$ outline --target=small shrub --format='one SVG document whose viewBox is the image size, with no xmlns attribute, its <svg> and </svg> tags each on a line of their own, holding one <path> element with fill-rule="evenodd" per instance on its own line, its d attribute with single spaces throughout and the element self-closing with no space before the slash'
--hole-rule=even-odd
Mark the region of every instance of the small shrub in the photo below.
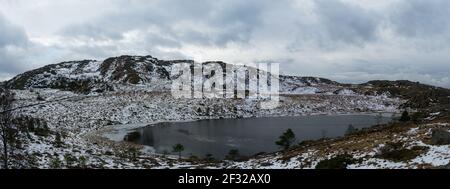
<svg viewBox="0 0 450 189">
<path fill-rule="evenodd" d="M 39 94 L 38 95 L 36 99 L 38 101 L 46 101 L 46 99 Z"/>
<path fill-rule="evenodd" d="M 80 156 L 78 159 L 79 163 L 79 167 L 82 169 L 86 169 L 87 167 L 87 163 L 88 159 L 84 156 Z"/>
<path fill-rule="evenodd" d="M 411 116 L 410 118 L 408 111 L 405 110 L 402 114 L 402 115 L 399 121 L 403 122 L 407 122 L 411 120 Z"/>
<path fill-rule="evenodd" d="M 356 129 L 353 125 L 349 125 L 346 131 L 345 135 L 351 135 L 356 133 L 357 131 L 358 133 L 358 129 Z"/>
<path fill-rule="evenodd" d="M 64 159 L 66 163 L 66 164 L 68 167 L 72 167 L 76 162 L 77 164 L 78 159 L 74 156 L 73 156 L 70 154 L 66 154 L 64 155 Z"/>
<path fill-rule="evenodd" d="M 181 158 L 181 153 L 185 150 L 184 146 L 180 144 L 177 144 L 172 147 L 174 149 L 172 150 L 174 153 L 178 153 L 179 157 L 180 160 Z"/>
<path fill-rule="evenodd" d="M 61 160 L 57 157 L 55 158 L 53 158 L 50 162 L 50 168 L 53 169 L 60 169 L 62 168 L 62 164 Z"/>
<path fill-rule="evenodd" d="M 127 134 L 124 138 L 124 141 L 131 142 L 135 142 L 139 141 L 141 137 L 141 133 L 137 131 L 136 132 L 132 132 Z"/>
<path fill-rule="evenodd" d="M 35 128 L 34 133 L 38 136 L 46 137 L 49 136 L 50 132 L 50 130 L 46 125 L 44 126 L 43 126 Z"/>
<path fill-rule="evenodd" d="M 136 161 L 141 154 L 141 153 L 140 149 L 133 147 L 131 147 L 127 152 L 126 156 L 133 161 Z"/>
<path fill-rule="evenodd" d="M 293 133 L 292 129 L 288 129 L 287 131 L 280 136 L 278 141 L 275 142 L 276 144 L 285 150 L 289 149 L 294 142 L 295 142 L 296 138 L 294 132 Z"/>
<path fill-rule="evenodd" d="M 192 155 L 186 160 L 189 162 L 196 162 L 200 161 L 200 158 L 198 156 Z"/>
<path fill-rule="evenodd" d="M 36 168 L 38 167 L 38 163 L 39 159 L 37 156 L 37 154 L 31 154 L 26 158 L 27 160 L 27 162 L 31 168 Z"/>
<path fill-rule="evenodd" d="M 206 153 L 205 158 L 204 160 L 208 162 L 212 162 L 216 161 L 216 160 L 212 154 L 207 154 Z"/>
<path fill-rule="evenodd" d="M 228 154 L 225 158 L 225 159 L 234 161 L 238 159 L 240 156 L 239 150 L 235 149 L 231 149 L 233 150 L 230 150 Z"/>
<path fill-rule="evenodd" d="M 51 132 L 46 122 L 46 121 L 28 116 L 20 116 L 22 117 L 18 117 L 13 120 L 13 123 L 20 126 L 21 130 L 27 133 L 31 133 L 30 132 L 35 134 L 38 136 L 45 137 L 49 136 Z"/>
<path fill-rule="evenodd" d="M 347 154 L 341 154 L 343 155 L 339 155 L 330 159 L 324 160 L 319 162 L 315 168 L 318 169 L 347 169 L 347 166 L 356 162 L 356 161 L 351 155 Z"/>
<path fill-rule="evenodd" d="M 265 167 L 271 166 L 274 164 L 270 162 L 264 162 L 260 164 L 262 165 L 260 166 Z"/>
<path fill-rule="evenodd" d="M 409 149 L 405 147 L 403 143 L 399 142 L 395 143 L 388 143 L 383 147 L 381 148 L 379 154 L 376 156 L 380 158 L 397 162 L 407 161 L 415 158 L 421 154 L 428 150 L 428 148 L 427 147 L 415 146 Z"/>
<path fill-rule="evenodd" d="M 424 117 L 425 119 L 425 114 L 422 112 L 417 112 L 412 115 L 411 116 L 411 121 L 412 121 L 417 124 L 417 123 L 421 122 Z"/>
<path fill-rule="evenodd" d="M 61 135 L 58 131 L 55 135 L 54 145 L 57 147 L 62 147 L 64 143 L 62 142 Z"/>
</svg>

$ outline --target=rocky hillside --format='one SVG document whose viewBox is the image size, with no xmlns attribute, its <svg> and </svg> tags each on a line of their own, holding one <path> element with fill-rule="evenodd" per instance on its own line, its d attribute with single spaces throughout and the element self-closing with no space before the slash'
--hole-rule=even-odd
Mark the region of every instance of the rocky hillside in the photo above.
<svg viewBox="0 0 450 189">
<path fill-rule="evenodd" d="M 6 86 L 10 88 L 20 90 L 34 88 L 46 88 L 57 89 L 82 93 L 101 92 L 114 90 L 114 86 L 118 84 L 131 84 L 129 85 L 145 84 L 154 87 L 167 83 L 169 76 L 171 62 L 163 61 L 158 60 L 149 56 L 143 57 L 121 56 L 122 57 L 109 58 L 102 62 L 101 61 L 89 60 L 66 62 L 44 66 L 44 67 L 21 74 L 7 82 Z"/>
<path fill-rule="evenodd" d="M 371 93 L 388 93 L 392 96 L 408 100 L 406 103 L 402 105 L 402 108 L 408 108 L 420 109 L 427 112 L 440 112 L 444 115 L 450 115 L 450 90 L 445 88 L 438 87 L 422 84 L 421 83 L 402 80 L 398 81 L 383 81 L 380 80 L 376 81 L 372 81 L 365 83 L 361 85 L 360 89 L 365 90 L 360 92 L 364 94 Z"/>
</svg>

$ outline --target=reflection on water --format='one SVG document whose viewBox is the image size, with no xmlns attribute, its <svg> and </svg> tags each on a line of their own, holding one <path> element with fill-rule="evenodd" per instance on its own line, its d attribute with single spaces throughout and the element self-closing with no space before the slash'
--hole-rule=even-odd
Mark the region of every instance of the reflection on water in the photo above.
<svg viewBox="0 0 450 189">
<path fill-rule="evenodd" d="M 280 148 L 274 144 L 279 136 L 289 128 L 293 130 L 299 143 L 305 140 L 313 140 L 328 137 L 334 137 L 343 136 L 351 124 L 354 129 L 359 129 L 390 121 L 390 118 L 367 115 L 347 115 L 331 116 L 319 115 L 317 116 L 285 117 L 273 118 L 224 119 L 218 120 L 208 120 L 189 122 L 161 123 L 156 125 L 142 128 L 127 134 L 124 140 L 154 147 L 157 153 L 164 153 L 172 151 L 172 146 L 179 143 L 185 147 L 185 151 L 182 154 L 186 156 L 194 155 L 198 157 L 204 157 L 208 154 L 220 159 L 225 157 L 231 149 L 238 149 L 241 155 L 253 155 L 262 152 L 271 152 L 276 151 Z"/>
</svg>

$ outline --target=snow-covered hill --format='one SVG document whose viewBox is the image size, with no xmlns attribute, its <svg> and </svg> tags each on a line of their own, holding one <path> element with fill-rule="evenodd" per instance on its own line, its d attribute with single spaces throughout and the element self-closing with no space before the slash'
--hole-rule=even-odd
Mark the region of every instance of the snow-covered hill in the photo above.
<svg viewBox="0 0 450 189">
<path fill-rule="evenodd" d="M 185 63 L 194 64 L 194 61 L 188 60 L 179 60 L 171 61 L 159 60 L 150 56 L 121 56 L 119 57 L 109 58 L 103 61 L 89 60 L 65 62 L 57 64 L 50 65 L 18 75 L 6 83 L 9 88 L 21 90 L 33 88 L 46 88 L 57 89 L 82 93 L 102 92 L 106 91 L 121 90 L 125 88 L 130 88 L 134 90 L 143 89 L 146 91 L 165 91 L 170 90 L 173 77 L 171 77 L 172 65 L 178 63 Z M 333 93 L 343 88 L 339 83 L 327 79 L 311 77 L 285 76 L 280 76 L 280 93 L 299 94 Z M 226 64 L 222 62 L 206 62 L 201 64 L 220 63 L 223 67 Z"/>
<path fill-rule="evenodd" d="M 101 92 L 114 90 L 114 86 L 119 85 L 146 85 L 151 90 L 160 90 L 166 88 L 170 79 L 170 68 L 171 62 L 163 61 L 158 60 L 149 56 L 143 57 L 122 56 L 120 57 L 110 58 L 102 61 L 89 60 L 66 62 L 50 65 L 21 74 L 6 83 L 9 88 L 18 89 L 20 90 L 34 88 L 46 88 L 57 89 L 82 93 Z"/>
</svg>

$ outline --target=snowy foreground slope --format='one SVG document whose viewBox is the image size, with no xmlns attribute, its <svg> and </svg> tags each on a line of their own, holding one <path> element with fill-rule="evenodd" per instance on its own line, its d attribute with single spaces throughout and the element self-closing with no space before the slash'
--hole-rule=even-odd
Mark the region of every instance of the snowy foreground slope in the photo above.
<svg viewBox="0 0 450 189">
<path fill-rule="evenodd" d="M 337 161 L 348 161 L 347 168 L 352 169 L 412 169 L 443 168 L 448 169 L 450 161 L 450 149 L 449 145 L 440 145 L 430 144 L 431 130 L 435 128 L 444 128 L 448 131 L 450 128 L 450 123 L 431 123 L 420 125 L 402 125 L 395 129 L 389 128 L 380 131 L 363 133 L 357 135 L 347 136 L 343 138 L 318 141 L 294 149 L 279 153 L 261 156 L 247 161 L 226 165 L 227 168 L 260 169 L 312 169 L 317 168 L 319 162 L 329 159 Z M 398 151 L 404 152 L 398 156 L 388 157 L 383 156 L 383 148 L 386 148 L 386 144 L 391 145 L 402 145 Z M 345 158 L 338 159 L 337 157 L 345 153 Z"/>
<path fill-rule="evenodd" d="M 427 144 L 432 127 L 449 128 L 447 122 L 408 125 L 394 131 L 387 129 L 332 140 L 318 141 L 284 152 L 262 155 L 238 162 L 191 159 L 179 160 L 173 156 L 155 154 L 148 148 L 105 137 L 110 133 L 131 128 L 122 128 L 114 125 L 133 124 L 140 126 L 157 122 L 228 118 L 290 116 L 317 114 L 339 114 L 385 112 L 399 112 L 401 107 L 407 100 L 390 94 L 389 91 L 374 91 L 370 85 L 361 86 L 343 85 L 326 79 L 305 77 L 281 76 L 281 103 L 278 108 L 270 110 L 260 110 L 258 100 L 238 99 L 174 99 L 169 90 L 171 81 L 170 70 L 171 64 L 191 61 L 163 61 L 149 56 L 145 57 L 122 56 L 102 61 L 90 61 L 68 62 L 45 67 L 22 74 L 6 82 L 6 86 L 13 89 L 16 95 L 15 107 L 23 107 L 14 112 L 19 116 L 26 116 L 41 120 L 50 133 L 44 135 L 31 132 L 22 134 L 23 144 L 18 152 L 26 161 L 15 166 L 19 168 L 35 167 L 42 168 L 264 168 L 315 168 L 318 162 L 341 154 L 351 155 L 356 160 L 349 163 L 349 168 L 423 168 L 447 165 L 450 160 L 450 152 L 448 145 L 439 146 Z M 402 142 L 402 147 L 407 148 L 422 146 L 423 151 L 412 159 L 402 162 L 385 160 L 377 156 L 378 152 L 388 142 Z"/>
</svg>

